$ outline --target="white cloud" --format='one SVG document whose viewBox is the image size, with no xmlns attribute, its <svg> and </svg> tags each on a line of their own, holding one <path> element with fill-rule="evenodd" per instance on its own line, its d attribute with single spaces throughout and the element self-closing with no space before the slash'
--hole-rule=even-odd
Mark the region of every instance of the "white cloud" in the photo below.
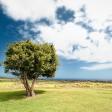
<svg viewBox="0 0 112 112">
<path fill-rule="evenodd" d="M 28 20 L 35 21 L 41 18 L 46 17 L 54 22 L 52 26 L 43 25 L 43 24 L 38 25 L 34 23 L 33 22 L 34 27 L 33 29 L 35 32 L 39 30 L 41 31 L 40 38 L 39 37 L 35 38 L 35 41 L 41 38 L 43 40 L 47 42 L 53 43 L 55 46 L 59 55 L 63 56 L 68 59 L 75 59 L 84 61 L 89 62 L 95 62 L 99 63 L 112 62 L 112 39 L 110 38 L 109 42 L 107 38 L 107 36 L 104 31 L 105 27 L 106 27 L 111 23 L 106 20 L 111 21 L 112 19 L 112 0 L 92 0 L 94 1 L 88 0 L 0 0 L 0 4 L 2 4 L 3 9 L 6 14 L 16 20 Z M 66 24 L 59 24 L 56 19 L 55 16 L 55 12 L 58 6 L 65 6 L 69 9 L 74 10 L 76 15 L 75 22 L 70 22 Z M 83 22 L 88 21 L 91 20 L 91 26 L 96 29 L 96 31 L 88 33 L 87 30 L 80 25 L 77 25 L 76 22 Z M 81 11 L 80 13 L 80 8 L 85 5 L 86 11 L 86 17 L 83 17 L 83 13 Z M 90 68 L 96 69 L 94 68 L 99 68 L 101 67 L 105 69 L 104 65 L 94 65 Z M 106 64 L 108 69 L 111 66 Z M 86 70 L 89 67 L 85 67 Z M 27 35 L 27 33 L 24 34 Z M 88 39 L 86 38 L 89 37 Z"/>
<path fill-rule="evenodd" d="M 63 5 L 77 12 L 83 5 L 85 5 L 87 17 L 91 19 L 95 28 L 99 29 L 100 28 L 103 26 L 104 22 L 106 22 L 107 19 L 110 18 L 112 19 L 112 0 L 102 0 L 104 1 L 100 0 L 58 0 L 58 5 L 61 6 Z"/>
<path fill-rule="evenodd" d="M 0 4 L 2 4 L 2 6 L 6 14 L 16 20 L 29 20 L 34 21 L 41 18 L 47 17 L 52 19 L 54 17 L 54 13 L 56 8 L 56 4 L 54 0 L 0 0 Z"/>
<path fill-rule="evenodd" d="M 104 64 L 97 64 L 87 67 L 81 67 L 81 69 L 93 71 L 98 70 L 111 69 L 112 69 L 112 63 L 108 63 Z"/>
<path fill-rule="evenodd" d="M 5 13 L 16 20 L 27 20 L 29 19 L 33 21 L 39 19 L 43 17 L 54 18 L 54 13 L 57 7 L 60 6 L 65 6 L 70 9 L 75 11 L 77 16 L 77 13 L 82 6 L 85 5 L 86 9 L 87 18 L 88 16 L 93 22 L 94 27 L 99 28 L 101 28 L 104 23 L 108 18 L 111 19 L 112 19 L 112 0 L 91 0 L 93 1 L 89 0 L 0 0 L 0 4 L 4 7 Z"/>
<path fill-rule="evenodd" d="M 41 32 L 40 36 L 42 40 L 49 42 L 54 44 L 58 52 L 58 54 L 63 56 L 68 59 L 77 59 L 82 61 L 91 62 L 96 62 L 101 63 L 108 62 L 112 62 L 112 45 L 111 41 L 109 42 L 105 39 L 106 35 L 105 33 L 101 32 L 92 32 L 88 35 L 86 30 L 80 26 L 70 22 L 64 25 L 58 24 L 56 24 L 54 25 L 50 27 L 51 26 L 40 26 L 39 28 Z M 78 49 L 74 50 L 73 50 L 75 45 L 78 45 Z M 87 39 L 87 36 L 89 36 L 89 39 Z M 38 41 L 38 38 L 37 39 Z"/>
<path fill-rule="evenodd" d="M 84 5 L 85 5 L 86 11 L 86 16 L 91 20 L 93 25 L 96 29 L 100 29 L 108 19 L 112 20 L 112 4 L 112 0 L 91 0 L 93 1 L 89 0 L 0 0 L 0 5 L 1 3 L 3 8 L 4 6 L 4 9 L 5 13 L 11 17 L 16 20 L 29 20 L 34 21 L 41 18 L 46 17 L 50 19 L 54 19 L 55 15 L 55 10 L 56 12 L 57 7 L 61 6 L 65 6 L 70 9 L 75 11 L 78 19 L 82 19 L 78 16 L 82 16 L 79 13 L 79 9 Z"/>
<path fill-rule="evenodd" d="M 73 58 L 71 57 L 77 58 L 75 57 L 74 56 L 72 50 L 73 45 L 76 44 L 81 44 L 82 46 L 86 46 L 86 40 L 85 40 L 87 33 L 85 29 L 84 29 L 80 26 L 76 25 L 73 23 L 68 23 L 64 25 L 58 24 L 56 24 L 50 27 L 48 26 L 40 26 L 39 28 L 41 32 L 42 32 L 40 36 L 41 36 L 42 40 L 49 42 L 54 44 L 59 54 L 62 55 L 67 58 Z"/>
</svg>

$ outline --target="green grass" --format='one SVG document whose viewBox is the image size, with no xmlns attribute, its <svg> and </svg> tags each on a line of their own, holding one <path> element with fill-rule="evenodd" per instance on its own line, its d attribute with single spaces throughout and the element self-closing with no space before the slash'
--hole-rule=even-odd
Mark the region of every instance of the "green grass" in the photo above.
<svg viewBox="0 0 112 112">
<path fill-rule="evenodd" d="M 107 88 L 86 88 L 89 86 L 82 88 L 81 84 L 80 82 L 79 85 L 81 86 L 80 88 L 78 87 L 76 88 L 75 82 L 71 84 L 71 82 L 66 83 L 62 82 L 46 81 L 41 81 L 34 87 L 36 87 L 36 91 L 37 95 L 35 97 L 31 98 L 26 98 L 25 93 L 20 82 L 0 82 L 0 112 L 112 112 L 112 90 L 111 88 L 105 89 Z M 85 82 L 86 84 L 86 85 L 91 83 L 89 82 L 90 83 Z M 101 85 L 98 87 L 102 87 Z M 103 84 L 105 83 L 100 83 Z"/>
</svg>

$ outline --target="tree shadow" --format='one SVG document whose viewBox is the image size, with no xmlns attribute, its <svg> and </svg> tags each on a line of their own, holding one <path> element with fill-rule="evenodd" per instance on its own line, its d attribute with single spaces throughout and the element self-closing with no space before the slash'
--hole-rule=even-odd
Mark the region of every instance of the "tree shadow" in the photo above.
<svg viewBox="0 0 112 112">
<path fill-rule="evenodd" d="M 22 91 L 12 91 L 0 92 L 0 102 L 2 102 L 12 100 L 18 100 L 27 98 L 26 93 L 25 95 L 25 91 L 21 90 Z M 46 91 L 42 90 L 35 90 L 36 95 L 44 94 Z"/>
</svg>

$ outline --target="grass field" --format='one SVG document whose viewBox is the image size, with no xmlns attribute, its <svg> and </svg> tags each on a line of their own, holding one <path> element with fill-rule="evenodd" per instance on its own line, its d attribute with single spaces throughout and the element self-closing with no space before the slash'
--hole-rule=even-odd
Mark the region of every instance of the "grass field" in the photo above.
<svg viewBox="0 0 112 112">
<path fill-rule="evenodd" d="M 31 98 L 26 98 L 23 86 L 21 84 L 18 80 L 16 81 L 14 81 L 0 80 L 0 112 L 112 112 L 112 84 L 110 83 L 105 83 L 83 82 L 79 82 L 59 81 L 38 81 L 36 84 L 35 89 L 37 94 L 35 97 Z"/>
</svg>

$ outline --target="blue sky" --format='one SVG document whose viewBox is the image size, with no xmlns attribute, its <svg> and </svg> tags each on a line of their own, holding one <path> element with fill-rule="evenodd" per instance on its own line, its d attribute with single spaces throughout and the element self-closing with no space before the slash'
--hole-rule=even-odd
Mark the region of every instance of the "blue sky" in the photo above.
<svg viewBox="0 0 112 112">
<path fill-rule="evenodd" d="M 48 42 L 54 44 L 58 54 L 60 62 L 56 74 L 56 78 L 80 79 L 112 79 L 112 9 L 111 4 L 112 6 L 112 0 L 104 0 L 102 3 L 102 0 L 95 0 L 90 2 L 90 0 L 52 0 L 34 0 L 32 3 L 32 0 L 0 0 L 0 51 L 6 51 L 9 44 L 17 41 L 30 39 L 34 42 L 39 42 L 43 41 Z M 4 73 L 3 66 L 0 69 L 0 76 L 7 76 L 9 75 Z M 0 53 L 0 61 L 4 61 L 5 57 L 4 53 Z"/>
</svg>

